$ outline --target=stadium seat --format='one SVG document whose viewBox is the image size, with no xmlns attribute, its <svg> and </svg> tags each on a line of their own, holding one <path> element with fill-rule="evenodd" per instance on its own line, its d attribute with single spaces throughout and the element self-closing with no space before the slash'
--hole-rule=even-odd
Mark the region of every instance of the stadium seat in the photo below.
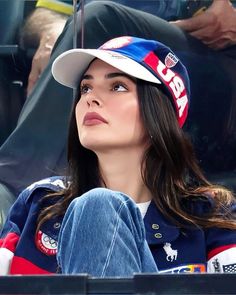
<svg viewBox="0 0 236 295">
<path fill-rule="evenodd" d="M 0 131 L 0 144 L 4 142 L 4 141 L 15 127 L 23 102 L 24 93 L 23 92 L 23 84 L 22 73 L 20 70 L 20 59 L 23 58 L 18 45 L 19 29 L 23 25 L 25 1 L 6 0 L 2 0 L 0 4 Z"/>
</svg>

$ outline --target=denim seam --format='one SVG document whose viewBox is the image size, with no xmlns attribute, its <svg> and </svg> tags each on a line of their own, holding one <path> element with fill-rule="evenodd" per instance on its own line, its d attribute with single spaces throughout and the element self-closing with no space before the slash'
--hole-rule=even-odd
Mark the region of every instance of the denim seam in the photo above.
<svg viewBox="0 0 236 295">
<path fill-rule="evenodd" d="M 112 251 L 114 247 L 115 242 L 118 230 L 120 221 L 120 218 L 117 218 L 117 219 L 114 232 L 111 243 L 107 256 L 104 267 L 102 272 L 101 277 L 104 277 L 105 275 L 105 273 L 109 263 L 111 257 Z M 117 211 L 118 216 L 119 216 L 121 211 L 123 207 L 127 201 L 122 201 L 122 205 L 121 203 L 120 207 Z"/>
<path fill-rule="evenodd" d="M 75 247 L 76 234 L 73 235 L 73 236 L 71 249 L 74 249 L 72 248 L 76 248 Z M 73 251 L 71 250 L 70 253 L 69 257 L 68 262 L 73 261 L 72 257 Z M 80 222 L 82 214 L 79 214 L 79 218 L 78 223 Z M 84 207 L 84 205 L 82 208 L 82 212 Z M 72 213 L 74 212 L 70 212 L 70 216 Z M 60 267 L 61 267 L 60 264 L 60 263 L 58 263 Z M 74 211 L 74 206 L 72 210 Z M 57 256 L 58 258 L 60 257 L 58 256 Z M 72 229 L 71 232 L 72 234 Z M 59 258 L 58 261 L 59 262 Z"/>
</svg>

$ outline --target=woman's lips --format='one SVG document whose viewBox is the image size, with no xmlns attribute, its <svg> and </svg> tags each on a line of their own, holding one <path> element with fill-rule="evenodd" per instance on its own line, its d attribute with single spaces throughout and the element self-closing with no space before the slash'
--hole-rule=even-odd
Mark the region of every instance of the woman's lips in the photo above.
<svg viewBox="0 0 236 295">
<path fill-rule="evenodd" d="M 108 123 L 102 116 L 95 112 L 89 112 L 85 114 L 83 121 L 83 125 L 87 126 L 91 126 L 100 124 L 104 123 Z"/>
</svg>

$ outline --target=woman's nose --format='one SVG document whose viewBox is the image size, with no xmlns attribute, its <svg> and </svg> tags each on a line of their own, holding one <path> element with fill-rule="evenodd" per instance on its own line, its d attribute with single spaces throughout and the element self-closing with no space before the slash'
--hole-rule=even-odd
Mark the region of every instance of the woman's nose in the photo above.
<svg viewBox="0 0 236 295">
<path fill-rule="evenodd" d="M 96 97 L 93 95 L 89 95 L 87 98 L 87 105 L 91 107 L 92 106 L 100 106 L 101 104 L 101 103 L 100 99 Z"/>
</svg>

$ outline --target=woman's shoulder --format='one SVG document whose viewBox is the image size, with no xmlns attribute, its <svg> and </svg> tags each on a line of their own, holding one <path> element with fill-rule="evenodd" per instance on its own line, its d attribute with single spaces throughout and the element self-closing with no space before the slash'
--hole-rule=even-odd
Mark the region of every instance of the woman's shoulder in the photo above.
<svg viewBox="0 0 236 295">
<path fill-rule="evenodd" d="M 36 199 L 40 198 L 44 195 L 48 194 L 49 192 L 51 193 L 58 192 L 65 189 L 68 183 L 68 182 L 64 176 L 55 176 L 43 179 L 42 179 L 33 183 L 24 189 L 21 193 L 19 197 L 19 199 L 20 199 L 26 203 L 30 202 L 34 199 Z"/>
<path fill-rule="evenodd" d="M 190 214 L 192 214 L 196 216 L 202 216 L 210 214 L 213 212 L 220 212 L 224 210 L 232 212 L 236 212 L 236 200 L 232 199 L 227 201 L 223 199 L 221 200 L 215 196 L 211 193 L 207 193 L 202 195 L 194 196 L 189 196 L 181 199 L 181 204 L 183 209 Z"/>
<path fill-rule="evenodd" d="M 25 189 L 31 192 L 38 188 L 45 188 L 52 189 L 56 191 L 58 191 L 62 189 L 65 189 L 67 182 L 66 177 L 62 176 L 52 176 L 54 177 L 49 177 L 38 181 L 33 183 Z"/>
<path fill-rule="evenodd" d="M 209 195 L 205 194 L 204 196 L 204 194 L 200 196 L 190 196 L 182 198 L 181 201 L 182 208 L 187 212 L 192 215 L 202 216 L 203 215 L 209 213 L 214 209 L 215 205 L 214 199 Z"/>
</svg>

